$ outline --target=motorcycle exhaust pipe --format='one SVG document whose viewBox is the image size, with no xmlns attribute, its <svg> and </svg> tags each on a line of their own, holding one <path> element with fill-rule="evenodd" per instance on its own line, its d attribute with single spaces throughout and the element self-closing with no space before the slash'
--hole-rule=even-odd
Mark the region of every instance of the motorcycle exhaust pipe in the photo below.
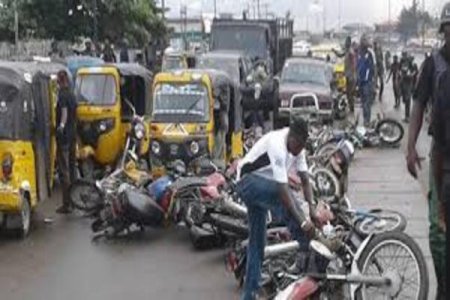
<svg viewBox="0 0 450 300">
<path fill-rule="evenodd" d="M 243 205 L 241 205 L 237 203 L 232 200 L 232 197 L 225 197 L 223 203 L 223 208 L 228 212 L 242 218 L 247 218 L 248 214 L 247 212 L 247 208 Z"/>
<path fill-rule="evenodd" d="M 292 241 L 290 242 L 282 243 L 265 247 L 264 252 L 264 256 L 265 258 L 275 256 L 289 252 L 296 251 L 298 250 L 300 246 L 297 241 Z"/>
</svg>

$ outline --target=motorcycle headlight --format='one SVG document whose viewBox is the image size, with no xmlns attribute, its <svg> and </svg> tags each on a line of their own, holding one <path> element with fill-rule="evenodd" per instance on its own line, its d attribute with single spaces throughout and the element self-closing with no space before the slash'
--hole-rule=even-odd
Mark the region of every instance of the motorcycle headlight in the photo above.
<svg viewBox="0 0 450 300">
<path fill-rule="evenodd" d="M 198 142 L 194 141 L 192 141 L 190 145 L 190 150 L 193 155 L 199 154 L 198 153 L 200 149 L 198 148 L 200 148 Z"/>
<path fill-rule="evenodd" d="M 98 132 L 103 133 L 107 132 L 108 131 L 112 128 L 114 127 L 114 119 L 106 119 L 98 122 L 97 125 Z"/>
<path fill-rule="evenodd" d="M 151 145 L 152 152 L 157 155 L 159 155 L 161 151 L 161 146 L 159 142 L 155 141 L 153 141 Z"/>
<path fill-rule="evenodd" d="M 141 123 L 136 123 L 134 127 L 134 134 L 136 138 L 140 140 L 144 138 L 145 134 L 145 126 Z"/>
</svg>

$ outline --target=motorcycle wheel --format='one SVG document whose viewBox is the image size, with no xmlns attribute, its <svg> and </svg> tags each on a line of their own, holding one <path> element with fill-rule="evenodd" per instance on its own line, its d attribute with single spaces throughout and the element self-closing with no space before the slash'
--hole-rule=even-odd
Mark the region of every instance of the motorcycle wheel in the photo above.
<svg viewBox="0 0 450 300">
<path fill-rule="evenodd" d="M 320 197 L 327 201 L 332 201 L 337 198 L 341 196 L 341 187 L 338 179 L 334 173 L 329 170 L 325 168 L 317 168 L 313 170 L 312 175 L 314 179 L 316 192 L 318 193 Z"/>
<path fill-rule="evenodd" d="M 423 300 L 428 299 L 429 279 L 426 263 L 423 254 L 415 241 L 405 233 L 401 232 L 386 232 L 374 236 L 364 249 L 358 262 L 358 266 L 362 275 L 377 276 L 387 276 L 391 281 L 390 286 L 372 286 L 368 284 L 362 284 L 355 298 L 361 300 L 384 299 L 388 298 L 405 299 L 409 298 L 412 299 Z M 408 261 L 412 264 L 408 265 Z"/>
<path fill-rule="evenodd" d="M 390 119 L 384 119 L 377 125 L 376 130 L 382 142 L 388 145 L 397 145 L 402 139 L 404 135 L 404 129 L 402 125 L 398 122 L 396 120 Z"/>
<path fill-rule="evenodd" d="M 245 221 L 237 218 L 234 218 L 231 216 L 219 214 L 211 214 L 209 218 L 213 221 L 211 223 L 216 227 L 222 231 L 229 232 L 240 236 L 243 238 L 247 238 L 248 234 L 248 227 L 244 224 Z"/>
<path fill-rule="evenodd" d="M 328 142 L 320 146 L 319 147 L 315 152 L 315 156 L 321 156 L 328 157 L 337 150 L 337 146 L 336 143 L 332 142 Z"/>
<path fill-rule="evenodd" d="M 98 211 L 102 207 L 104 202 L 103 195 L 99 188 L 93 182 L 85 180 L 80 179 L 71 185 L 69 192 L 70 201 L 75 208 L 81 211 L 88 213 L 92 213 Z"/>
<path fill-rule="evenodd" d="M 357 221 L 355 225 L 355 229 L 360 235 L 365 237 L 372 233 L 376 234 L 384 232 L 404 231 L 407 225 L 407 220 L 402 214 L 395 211 L 390 210 L 376 209 L 368 212 L 368 215 L 363 217 Z"/>
</svg>

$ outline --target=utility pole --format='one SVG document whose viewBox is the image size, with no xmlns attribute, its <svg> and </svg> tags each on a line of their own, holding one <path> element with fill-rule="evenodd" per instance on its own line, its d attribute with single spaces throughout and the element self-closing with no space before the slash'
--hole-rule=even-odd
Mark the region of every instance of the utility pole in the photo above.
<svg viewBox="0 0 450 300">
<path fill-rule="evenodd" d="M 162 17 L 164 21 L 165 18 L 165 0 L 161 0 Z"/>
<path fill-rule="evenodd" d="M 16 55 L 18 54 L 19 48 L 19 23 L 18 4 L 18 0 L 15 0 L 14 3 L 14 22 L 15 40 L 15 47 Z"/>
<path fill-rule="evenodd" d="M 426 10 L 425 4 L 425 0 L 422 0 L 422 27 L 421 29 L 422 33 L 421 31 L 422 39 L 422 47 L 426 46 L 425 45 L 425 18 L 424 20 L 425 14 L 425 8 Z"/>
<path fill-rule="evenodd" d="M 391 17 L 391 0 L 388 0 L 388 43 L 389 49 L 391 46 L 391 34 L 392 30 Z"/>
<path fill-rule="evenodd" d="M 98 18 L 97 13 L 98 15 L 98 9 L 97 0 L 93 0 L 93 7 L 94 5 L 93 12 L 93 22 L 94 30 L 93 37 L 95 45 L 97 48 L 98 42 Z"/>
<path fill-rule="evenodd" d="M 342 4 L 341 0 L 338 0 L 338 28 L 340 31 L 341 27 L 341 8 Z"/>
<path fill-rule="evenodd" d="M 256 0 L 257 2 L 257 14 L 259 20 L 261 18 L 260 11 L 260 0 Z"/>
<path fill-rule="evenodd" d="M 264 6 L 265 12 L 265 18 L 268 19 L 268 11 L 269 5 L 270 4 L 266 3 L 262 6 Z"/>
<path fill-rule="evenodd" d="M 218 17 L 217 16 L 217 0 L 214 0 L 214 18 Z"/>
<path fill-rule="evenodd" d="M 325 0 L 323 2 L 323 30 L 325 36 L 326 33 L 326 15 Z"/>
<path fill-rule="evenodd" d="M 187 50 L 187 12 L 187 7 L 186 5 L 182 5 L 180 8 L 180 17 L 182 21 L 182 31 L 184 43 L 185 49 L 183 50 Z"/>
</svg>

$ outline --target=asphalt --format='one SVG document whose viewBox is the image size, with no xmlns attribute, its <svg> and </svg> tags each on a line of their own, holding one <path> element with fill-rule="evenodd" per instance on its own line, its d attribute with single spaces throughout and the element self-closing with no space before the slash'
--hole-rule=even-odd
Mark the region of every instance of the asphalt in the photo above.
<svg viewBox="0 0 450 300">
<path fill-rule="evenodd" d="M 91 242 L 90 221 L 80 216 L 58 216 L 54 213 L 60 194 L 56 192 L 53 199 L 41 205 L 34 217 L 34 229 L 26 240 L 16 240 L 4 236 L 0 237 L 0 300 L 22 300 L 26 299 L 39 300 L 79 300 L 166 299 L 207 300 L 238 299 L 238 291 L 232 276 L 225 271 L 223 256 L 223 250 L 203 251 L 195 251 L 190 243 L 188 234 L 184 228 L 173 228 L 153 230 L 121 240 Z M 433 295 L 435 283 L 428 246 L 427 208 L 424 194 L 426 179 L 426 165 L 419 182 L 412 180 L 407 174 L 404 159 L 404 148 L 398 149 L 372 149 L 359 152 L 351 169 L 349 194 L 355 207 L 379 207 L 399 210 L 409 218 L 407 232 L 412 235 L 421 247 L 426 257 L 429 266 Z M 385 113 L 399 118 L 399 112 L 392 111 L 392 98 L 387 96 L 382 106 Z M 419 143 L 419 151 L 426 155 L 427 147 L 427 137 L 421 136 Z"/>
</svg>

